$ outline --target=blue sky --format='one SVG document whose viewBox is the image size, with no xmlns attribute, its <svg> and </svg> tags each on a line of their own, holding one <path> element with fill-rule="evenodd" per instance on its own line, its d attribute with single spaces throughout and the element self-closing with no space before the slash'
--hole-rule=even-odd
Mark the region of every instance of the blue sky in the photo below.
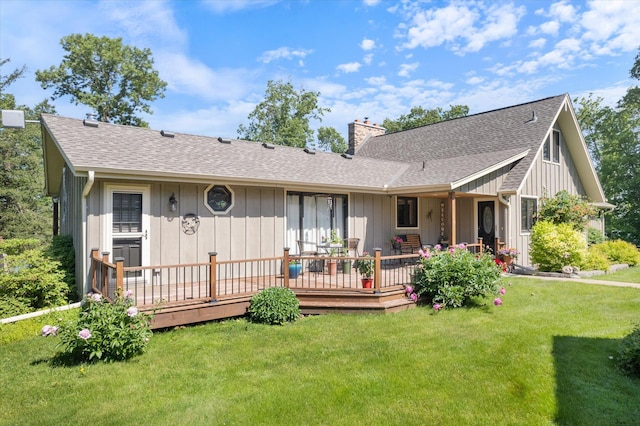
<svg viewBox="0 0 640 426">
<path fill-rule="evenodd" d="M 34 81 L 35 71 L 60 64 L 64 52 L 58 43 L 63 36 L 74 33 L 91 33 L 99 36 L 122 37 L 125 43 L 152 50 L 159 76 L 169 83 L 164 98 L 152 103 L 154 114 L 145 118 L 152 128 L 215 136 L 236 137 L 238 126 L 263 98 L 268 80 L 290 80 L 296 88 L 321 92 L 320 104 L 332 110 L 312 126 L 333 126 L 346 137 L 347 123 L 357 118 L 369 117 L 375 123 L 407 113 L 412 106 L 447 108 L 451 103 L 468 105 L 472 114 L 568 92 L 574 98 L 591 92 L 614 104 L 634 82 L 627 77 L 640 45 L 640 1 L 474 1 L 456 2 L 426 1 L 340 0 L 281 1 L 277 0 L 107 1 L 44 0 L 38 1 L 2 0 L 0 7 L 0 57 L 12 60 L 1 69 L 4 74 L 24 64 L 29 68 L 26 77 L 8 88 L 21 104 L 33 105 L 52 94 Z M 60 115 L 82 118 L 89 109 L 61 97 L 54 102 Z"/>
</svg>

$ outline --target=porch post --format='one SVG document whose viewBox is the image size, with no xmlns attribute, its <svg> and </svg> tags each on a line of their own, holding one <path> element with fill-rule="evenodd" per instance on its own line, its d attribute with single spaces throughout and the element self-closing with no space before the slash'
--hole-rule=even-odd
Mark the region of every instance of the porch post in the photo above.
<svg viewBox="0 0 640 426">
<path fill-rule="evenodd" d="M 289 252 L 290 248 L 285 246 L 284 251 L 283 264 L 284 286 L 285 288 L 289 288 L 289 267 L 288 267 L 290 259 L 289 256 Z"/>
<path fill-rule="evenodd" d="M 91 277 L 91 289 L 96 288 L 97 270 L 96 264 L 94 260 L 96 259 L 100 259 L 98 253 L 99 255 L 99 249 L 97 248 L 92 248 L 90 253 Z"/>
<path fill-rule="evenodd" d="M 375 253 L 374 256 L 374 293 L 380 293 L 381 285 L 381 276 L 382 278 L 381 269 L 381 248 L 374 248 Z"/>
<path fill-rule="evenodd" d="M 480 249 L 480 254 L 482 254 L 484 249 L 483 246 L 483 237 L 478 237 L 478 242 Z"/>
<path fill-rule="evenodd" d="M 216 280 L 217 264 L 217 252 L 209 252 L 210 271 L 209 276 L 210 296 L 213 301 L 217 300 L 217 284 Z"/>
<path fill-rule="evenodd" d="M 455 191 L 450 191 L 448 197 L 449 211 L 450 219 L 449 224 L 450 222 L 449 237 L 449 243 L 451 246 L 456 245 L 457 236 L 456 231 L 457 226 L 456 221 L 457 214 L 456 207 L 456 202 Z"/>
<path fill-rule="evenodd" d="M 116 294 L 122 294 L 124 289 L 123 283 L 124 279 L 124 257 L 115 257 L 116 269 Z"/>
<path fill-rule="evenodd" d="M 108 289 L 108 285 L 110 270 L 106 263 L 109 263 L 109 258 L 110 252 L 104 251 L 102 254 L 102 280 L 101 287 L 97 288 L 104 296 L 104 289 Z"/>
</svg>

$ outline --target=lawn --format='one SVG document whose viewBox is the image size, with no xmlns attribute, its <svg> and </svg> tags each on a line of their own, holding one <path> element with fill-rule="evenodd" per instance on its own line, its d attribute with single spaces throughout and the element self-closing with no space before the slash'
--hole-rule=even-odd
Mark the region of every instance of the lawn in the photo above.
<svg viewBox="0 0 640 426">
<path fill-rule="evenodd" d="M 597 275 L 589 278 L 591 279 L 597 280 L 614 281 L 623 282 L 636 283 L 640 284 L 640 266 L 635 266 L 630 268 L 621 270 L 611 274 Z"/>
<path fill-rule="evenodd" d="M 489 303 L 471 308 L 435 312 L 427 306 L 390 315 L 332 315 L 307 317 L 286 326 L 255 325 L 242 319 L 205 324 L 154 334 L 147 353 L 127 363 L 52 366 L 57 338 L 33 337 L 0 345 L 0 424 L 208 424 L 455 425 L 636 424 L 640 414 L 640 380 L 620 376 L 613 362 L 620 339 L 640 320 L 640 289 L 603 286 L 515 277 L 502 279 L 506 291 L 501 308 Z"/>
</svg>

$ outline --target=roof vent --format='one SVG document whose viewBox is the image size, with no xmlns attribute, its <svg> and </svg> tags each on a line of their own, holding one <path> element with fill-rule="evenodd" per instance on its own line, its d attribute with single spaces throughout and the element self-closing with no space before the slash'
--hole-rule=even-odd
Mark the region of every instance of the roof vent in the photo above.
<svg viewBox="0 0 640 426">
<path fill-rule="evenodd" d="M 275 149 L 275 145 L 268 143 L 264 142 L 266 143 L 262 143 L 262 146 L 267 149 Z"/>
<path fill-rule="evenodd" d="M 167 131 L 161 130 L 160 134 L 164 137 L 173 138 L 175 137 L 175 133 Z"/>
<path fill-rule="evenodd" d="M 537 118 L 538 119 L 536 114 L 535 111 L 532 111 L 532 116 L 528 121 L 527 119 L 526 123 L 533 123 L 537 122 Z"/>
<path fill-rule="evenodd" d="M 352 155 L 345 153 L 341 154 L 342 157 L 346 159 L 350 160 L 354 157 Z"/>
<path fill-rule="evenodd" d="M 218 137 L 218 141 L 221 143 L 227 144 L 231 144 L 231 139 L 227 138 Z"/>
<path fill-rule="evenodd" d="M 312 155 L 316 154 L 316 150 L 309 148 L 304 148 L 304 152 L 308 154 L 312 154 Z"/>
<path fill-rule="evenodd" d="M 83 125 L 87 127 L 90 127 L 97 128 L 99 124 L 99 122 L 95 120 L 91 119 L 84 119 L 83 121 Z"/>
</svg>

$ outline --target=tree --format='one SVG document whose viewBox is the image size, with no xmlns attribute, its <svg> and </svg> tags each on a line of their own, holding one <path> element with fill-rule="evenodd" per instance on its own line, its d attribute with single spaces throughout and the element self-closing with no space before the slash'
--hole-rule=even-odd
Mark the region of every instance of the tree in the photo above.
<svg viewBox="0 0 640 426">
<path fill-rule="evenodd" d="M 407 115 L 402 115 L 398 118 L 394 120 L 387 118 L 383 121 L 383 127 L 387 130 L 387 134 L 411 129 L 451 119 L 467 116 L 469 112 L 469 107 L 462 105 L 451 105 L 449 110 L 444 110 L 440 107 L 429 110 L 427 110 L 420 106 L 412 107 L 410 111 Z"/>
<path fill-rule="evenodd" d="M 336 129 L 332 127 L 319 127 L 318 130 L 318 136 L 319 146 L 325 150 L 329 150 L 335 153 L 344 153 L 348 150 L 348 145 L 344 139 Z"/>
<path fill-rule="evenodd" d="M 0 129 L 0 235 L 4 238 L 25 238 L 34 237 L 43 239 L 51 235 L 51 224 L 52 210 L 50 202 L 43 193 L 44 183 L 43 160 L 40 125 L 27 125 L 26 129 Z M 27 68 L 23 67 L 12 74 L 15 76 L 11 79 L 2 78 L 2 87 L 3 91 L 0 97 L 0 109 L 20 109 L 24 111 L 26 119 L 38 119 L 43 112 L 55 112 L 54 108 L 45 100 L 32 109 L 24 106 L 17 106 L 13 95 L 5 92 L 6 87 L 22 75 Z M 8 60 L 0 61 L 0 66 L 6 64 Z"/>
<path fill-rule="evenodd" d="M 4 92 L 6 87 L 7 87 L 19 78 L 21 78 L 27 69 L 25 64 L 20 68 L 16 69 L 5 76 L 0 75 L 0 96 L 4 96 Z M 0 67 L 10 62 L 10 58 L 4 59 L 0 59 Z"/>
<path fill-rule="evenodd" d="M 43 88 L 56 88 L 51 100 L 67 95 L 71 97 L 70 101 L 91 107 L 96 113 L 99 121 L 147 127 L 149 125 L 135 114 L 143 112 L 153 114 L 148 102 L 164 97 L 166 83 L 159 78 L 158 72 L 153 69 L 153 61 L 150 49 L 140 49 L 123 44 L 121 38 L 97 37 L 91 34 L 73 34 L 62 38 L 60 43 L 67 53 L 58 67 L 51 66 L 48 70 L 40 70 L 36 72 L 36 81 L 40 82 Z"/>
<path fill-rule="evenodd" d="M 632 242 L 636 245 L 640 244 L 640 88 L 633 86 L 628 89 L 626 94 L 618 103 L 616 108 L 602 106 L 602 98 L 595 99 L 591 96 L 574 100 L 579 107 L 576 114 L 596 168 L 605 194 L 609 201 L 616 206 L 606 222 L 606 232 L 610 237 L 623 239 Z M 632 78 L 640 79 L 640 54 L 637 55 L 630 73 Z"/>
<path fill-rule="evenodd" d="M 309 92 L 302 89 L 296 91 L 290 82 L 277 81 L 269 80 L 266 87 L 265 98 L 248 116 L 249 122 L 248 126 L 240 125 L 237 131 L 239 137 L 243 139 L 296 147 L 305 147 L 309 143 L 313 142 L 313 131 L 309 125 L 309 119 L 316 119 L 320 121 L 325 112 L 330 112 L 329 108 L 318 107 L 319 92 Z"/>
</svg>

